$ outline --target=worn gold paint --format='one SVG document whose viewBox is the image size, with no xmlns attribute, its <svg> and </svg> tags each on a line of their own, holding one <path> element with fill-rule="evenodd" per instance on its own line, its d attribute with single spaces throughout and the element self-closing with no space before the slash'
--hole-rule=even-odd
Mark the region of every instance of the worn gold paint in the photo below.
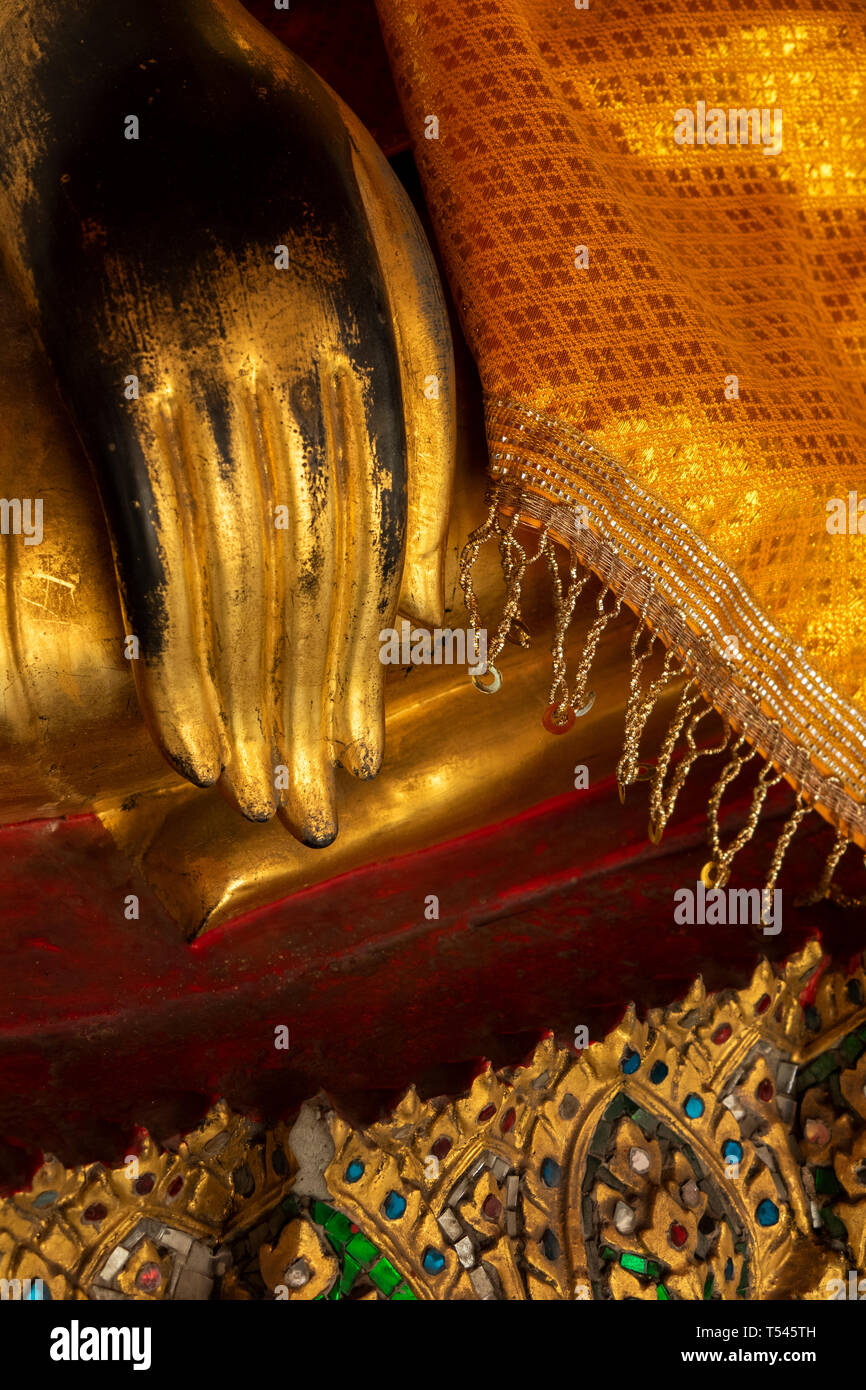
<svg viewBox="0 0 866 1390">
<path fill-rule="evenodd" d="M 342 831 L 332 847 L 314 851 L 292 841 L 277 822 L 260 826 L 239 818 L 216 789 L 200 790 L 182 781 L 159 756 L 138 710 L 130 663 L 123 659 L 123 626 L 115 592 L 111 558 L 86 460 L 56 400 L 49 374 L 9 283 L 0 285 L 0 305 L 11 330 L 0 346 L 0 495 L 17 490 L 44 498 L 46 539 L 42 546 L 25 547 L 20 537 L 5 538 L 9 560 L 0 592 L 5 611 L 0 658 L 4 704 L 0 746 L 0 815 L 6 822 L 96 809 L 121 845 L 140 860 L 146 876 L 186 932 L 194 932 L 351 867 L 447 838 L 570 789 L 573 762 L 588 762 L 592 777 L 610 771 L 619 747 L 624 680 L 621 639 L 602 645 L 593 681 L 600 698 L 566 745 L 541 727 L 547 692 L 551 619 L 545 576 L 538 575 L 528 592 L 524 615 L 534 637 L 528 653 L 509 645 L 501 660 L 505 679 L 494 706 L 474 689 L 463 667 L 385 668 L 379 661 L 378 621 L 369 639 L 368 662 L 384 682 L 388 761 L 372 785 L 337 774 Z M 328 767 L 315 736 L 317 712 L 333 694 L 320 678 L 324 639 L 315 601 L 306 601 L 295 580 L 312 545 L 303 509 L 284 563 L 288 628 L 297 656 L 283 693 L 284 727 L 303 732 L 295 758 L 309 760 L 308 797 L 287 805 L 297 825 L 328 781 Z M 457 580 L 459 550 L 483 508 L 484 450 L 468 410 L 461 421 L 455 506 L 445 548 L 446 626 L 467 626 Z M 492 554 L 480 566 L 477 585 L 484 613 L 496 612 L 502 587 L 498 565 Z M 309 508 L 299 470 L 292 471 L 287 444 L 281 469 L 296 508 Z M 448 450 L 428 443 L 418 464 L 448 481 Z M 430 560 L 440 522 L 416 521 L 421 550 Z M 45 600 L 46 555 L 49 551 L 64 598 Z M 270 442 L 277 438 L 266 394 L 263 433 Z M 505 740 L 513 755 L 505 763 L 497 754 Z M 165 419 L 176 406 L 155 406 Z M 306 667 L 305 642 L 314 646 Z"/>
<path fill-rule="evenodd" d="M 354 169 L 383 281 L 398 349 L 409 457 L 408 532 L 400 566 L 388 573 L 383 558 L 395 508 L 372 422 L 371 382 L 350 356 L 359 325 L 338 318 L 335 290 L 351 273 L 325 237 L 274 227 L 274 249 L 251 244 L 241 256 L 216 248 L 184 285 L 182 302 L 111 250 L 105 228 L 85 227 L 85 239 L 106 239 L 105 282 L 111 287 L 105 340 L 90 345 L 117 374 L 116 343 L 141 345 L 127 369 L 140 379 L 134 426 L 154 493 L 158 545 L 166 580 L 158 596 L 166 614 L 162 649 L 130 664 L 145 722 L 170 763 L 200 785 L 218 783 L 228 802 L 252 822 L 279 816 L 293 833 L 309 843 L 326 844 L 338 833 L 333 770 L 338 764 L 362 779 L 374 776 L 382 760 L 384 671 L 378 659 L 378 630 L 394 621 L 401 584 L 407 611 L 436 623 L 441 611 L 443 546 L 448 522 L 454 450 L 454 396 L 451 340 L 438 275 L 409 201 L 370 137 L 344 108 Z M 22 226 L 40 197 L 29 171 L 52 152 L 50 124 L 25 79 L 33 53 L 61 22 L 48 6 L 26 18 L 7 0 L 0 14 L 10 73 L 6 104 L 12 112 L 3 141 L 9 167 L 0 204 L 0 241 L 16 288 L 32 309 L 37 298 Z M 267 72 L 268 97 L 299 84 L 299 63 L 231 0 L 195 12 L 209 43 L 227 54 L 245 53 L 254 98 L 256 73 Z M 28 350 L 25 369 L 43 378 L 20 430 L 50 456 L 38 480 L 39 496 L 82 462 L 74 444 L 58 459 L 59 414 L 38 355 Z M 15 653 L 22 589 L 13 578 L 5 641 L 10 741 L 27 740 L 23 687 L 31 680 Z M 42 633 L 40 658 L 61 688 L 33 713 L 40 743 L 47 734 L 69 744 L 60 689 L 75 697 L 69 657 L 57 661 Z M 312 478 L 296 414 L 320 404 L 326 429 L 322 472 Z M 46 544 L 64 545 L 69 563 L 90 542 L 71 526 L 52 494 Z M 225 403 L 231 466 L 219 466 L 220 441 L 201 382 L 218 389 Z M 20 454 L 32 446 L 10 437 L 0 467 L 24 491 Z M 111 767 L 102 783 L 82 788 L 79 806 L 111 801 Z M 91 635 L 114 664 L 113 633 L 101 614 Z M 2 389 L 12 392 L 23 363 L 10 352 Z M 273 251 L 287 245 L 292 277 L 281 283 Z M 439 381 L 439 400 L 427 401 L 422 391 L 431 375 Z M 91 721 L 99 720 L 102 692 L 91 690 Z M 56 807 L 70 810 L 76 791 L 69 785 Z M 278 507 L 288 508 L 288 529 L 275 525 Z M 333 98 L 321 85 L 321 113 Z M 79 598 L 79 624 L 89 618 Z"/>
<path fill-rule="evenodd" d="M 266 1288 L 273 1293 L 281 1284 L 288 1292 L 282 1296 L 290 1300 L 309 1301 L 326 1292 L 332 1285 L 338 1269 L 338 1263 L 333 1253 L 311 1223 L 301 1219 L 294 1219 L 287 1224 L 274 1246 L 263 1245 L 259 1252 L 259 1265 Z M 312 1273 L 308 1281 L 298 1289 L 285 1284 L 286 1269 L 297 1260 L 303 1260 Z"/>
<path fill-rule="evenodd" d="M 45 536 L 41 545 L 26 546 L 21 536 L 3 537 L 4 563 L 0 577 L 0 747 L 0 817 L 4 822 L 73 813 L 118 803 L 133 793 L 180 783 L 159 754 L 141 718 L 129 663 L 123 657 L 123 632 L 108 540 L 94 483 L 79 444 L 59 404 L 51 374 L 29 330 L 20 304 L 6 279 L 0 276 L 0 311 L 6 329 L 0 337 L 0 494 L 43 499 Z"/>
</svg>

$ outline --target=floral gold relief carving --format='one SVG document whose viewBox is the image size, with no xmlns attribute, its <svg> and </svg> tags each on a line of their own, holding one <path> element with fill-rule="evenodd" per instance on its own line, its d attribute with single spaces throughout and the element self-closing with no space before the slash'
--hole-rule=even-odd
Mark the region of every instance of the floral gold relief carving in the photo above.
<svg viewBox="0 0 866 1390">
<path fill-rule="evenodd" d="M 763 961 L 746 989 L 708 995 L 699 980 L 683 1000 L 640 1021 L 631 1008 L 609 1036 L 578 1054 L 546 1037 L 525 1066 L 480 1072 L 466 1095 L 424 1101 L 411 1088 L 387 1121 L 358 1130 L 320 1101 L 307 1108 L 330 1155 L 313 1174 L 292 1153 L 294 1129 L 252 1123 L 219 1104 L 193 1134 L 160 1148 L 146 1134 L 124 1166 L 68 1169 L 48 1158 L 28 1190 L 0 1202 L 0 1274 L 10 1295 L 58 1299 L 515 1300 L 716 1300 L 825 1299 L 866 1269 L 866 976 L 860 959 L 846 971 L 830 968 L 814 942 L 778 972 Z"/>
</svg>

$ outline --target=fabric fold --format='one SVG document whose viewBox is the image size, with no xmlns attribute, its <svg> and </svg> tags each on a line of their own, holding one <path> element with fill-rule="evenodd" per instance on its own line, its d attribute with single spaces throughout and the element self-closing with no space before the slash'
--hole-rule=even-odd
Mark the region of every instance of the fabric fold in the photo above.
<svg viewBox="0 0 866 1390">
<path fill-rule="evenodd" d="M 520 619 L 513 591 L 520 520 L 558 544 L 560 561 L 589 569 L 667 650 L 665 678 L 682 677 L 722 714 L 733 745 L 741 738 L 795 788 L 794 827 L 813 808 L 833 824 L 842 840 L 866 847 L 866 109 L 863 90 L 866 23 L 853 5 L 832 11 L 804 0 L 781 11 L 768 3 L 569 6 L 547 0 L 454 0 L 445 11 L 431 0 L 377 0 L 379 15 L 444 264 L 485 394 L 492 489 L 488 534 L 498 533 L 510 585 L 505 612 Z M 559 724 L 581 710 L 567 699 L 554 652 L 553 718 Z M 626 728 L 621 787 L 640 764 Z M 724 857 L 714 850 L 707 881 L 724 881 Z M 637 682 L 631 736 L 645 705 Z M 656 783 L 654 839 L 665 798 Z"/>
</svg>

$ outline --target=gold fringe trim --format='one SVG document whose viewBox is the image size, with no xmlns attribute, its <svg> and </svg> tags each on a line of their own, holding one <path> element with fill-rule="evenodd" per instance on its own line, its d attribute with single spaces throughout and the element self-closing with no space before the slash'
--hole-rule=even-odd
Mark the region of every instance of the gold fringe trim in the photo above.
<svg viewBox="0 0 866 1390">
<path fill-rule="evenodd" d="M 786 852 L 804 818 L 817 809 L 838 831 L 816 890 L 802 903 L 814 903 L 826 897 L 845 906 L 865 906 L 866 899 L 852 899 L 833 886 L 833 875 L 849 843 L 866 844 L 866 807 L 860 797 L 865 785 L 849 734 L 864 737 L 858 755 L 866 745 L 866 722 L 801 661 L 806 689 L 832 694 L 825 707 L 809 710 L 808 737 L 795 738 L 805 700 L 797 686 L 798 714 L 777 699 L 778 715 L 756 675 L 733 664 L 699 627 L 694 614 L 670 601 L 676 580 L 665 563 L 665 583 L 649 564 L 632 564 L 610 532 L 615 527 L 608 512 L 606 529 L 597 522 L 595 497 L 572 480 L 579 448 L 588 450 L 596 491 L 607 489 L 620 466 L 564 425 L 511 403 L 493 402 L 491 432 L 503 443 L 517 443 L 501 432 L 504 421 L 531 420 L 535 426 L 528 456 L 494 449 L 493 476 L 485 521 L 469 538 L 460 560 L 460 580 L 473 629 L 483 626 L 471 575 L 483 544 L 497 540 L 507 592 L 502 617 L 486 653 L 493 684 L 476 676 L 479 689 L 497 690 L 501 679 L 495 663 L 508 639 L 525 646 L 529 637 L 520 615 L 522 587 L 527 567 L 543 559 L 550 571 L 555 613 L 551 654 L 553 671 L 545 726 L 559 733 L 591 709 L 595 697 L 589 686 L 594 659 L 605 630 L 626 604 L 637 617 L 632 639 L 622 755 L 616 773 L 621 800 L 634 781 L 650 780 L 649 839 L 659 843 L 691 768 L 699 758 L 728 751 L 729 756 L 711 792 L 708 807 L 708 840 L 712 856 L 700 874 L 707 887 L 725 887 L 736 855 L 753 837 L 770 789 L 785 778 L 795 787 L 796 801 L 776 843 L 764 893 L 765 904 L 776 885 Z M 726 846 L 722 845 L 719 817 L 725 790 L 755 756 L 762 760 L 745 823 Z M 601 582 L 595 617 L 585 635 L 576 671 L 569 681 L 565 645 L 578 599 L 594 573 Z M 662 693 L 682 678 L 686 680 L 654 764 L 640 761 L 640 745 L 647 723 Z M 701 749 L 696 742 L 697 727 L 715 707 L 726 727 L 721 742 Z M 515 534 L 523 522 L 541 534 L 531 557 Z M 646 680 L 647 665 L 660 640 L 665 650 L 659 673 Z M 539 462 L 539 457 L 555 458 L 557 448 L 569 454 L 568 473 Z M 556 554 L 557 544 L 568 552 L 568 580 L 564 584 Z M 669 518 L 695 549 L 708 549 L 676 519 Z M 742 593 L 737 598 L 753 628 L 755 603 Z M 816 749 L 812 741 L 829 721 L 834 733 Z M 686 745 L 668 780 L 675 753 L 683 735 Z M 776 652 L 786 640 L 774 632 Z M 546 488 L 557 500 L 530 489 Z M 594 476 L 603 459 L 601 484 Z M 777 696 L 780 684 L 766 677 Z M 728 587 L 739 581 L 728 571 Z M 847 716 L 838 723 L 839 706 Z"/>
</svg>

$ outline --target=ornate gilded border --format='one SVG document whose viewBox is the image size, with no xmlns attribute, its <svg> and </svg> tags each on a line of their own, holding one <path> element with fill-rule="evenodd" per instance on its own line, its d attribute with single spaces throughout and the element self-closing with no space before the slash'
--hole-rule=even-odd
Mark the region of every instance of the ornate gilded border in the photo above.
<svg viewBox="0 0 866 1390">
<path fill-rule="evenodd" d="M 815 941 L 778 971 L 764 960 L 746 988 L 708 995 L 699 979 L 680 1002 L 639 1019 L 631 1008 L 605 1039 L 576 1051 L 543 1039 L 526 1065 L 480 1072 L 466 1094 L 422 1100 L 412 1088 L 387 1120 L 361 1130 L 344 1123 L 321 1096 L 304 1106 L 293 1128 L 255 1124 L 219 1104 L 193 1134 L 162 1148 L 143 1135 L 121 1167 L 94 1165 L 70 1170 L 48 1157 L 28 1190 L 0 1202 L 0 1297 L 71 1300 L 253 1299 L 413 1301 L 845 1299 L 866 1272 L 866 977 L 862 957 L 834 970 Z"/>
</svg>

